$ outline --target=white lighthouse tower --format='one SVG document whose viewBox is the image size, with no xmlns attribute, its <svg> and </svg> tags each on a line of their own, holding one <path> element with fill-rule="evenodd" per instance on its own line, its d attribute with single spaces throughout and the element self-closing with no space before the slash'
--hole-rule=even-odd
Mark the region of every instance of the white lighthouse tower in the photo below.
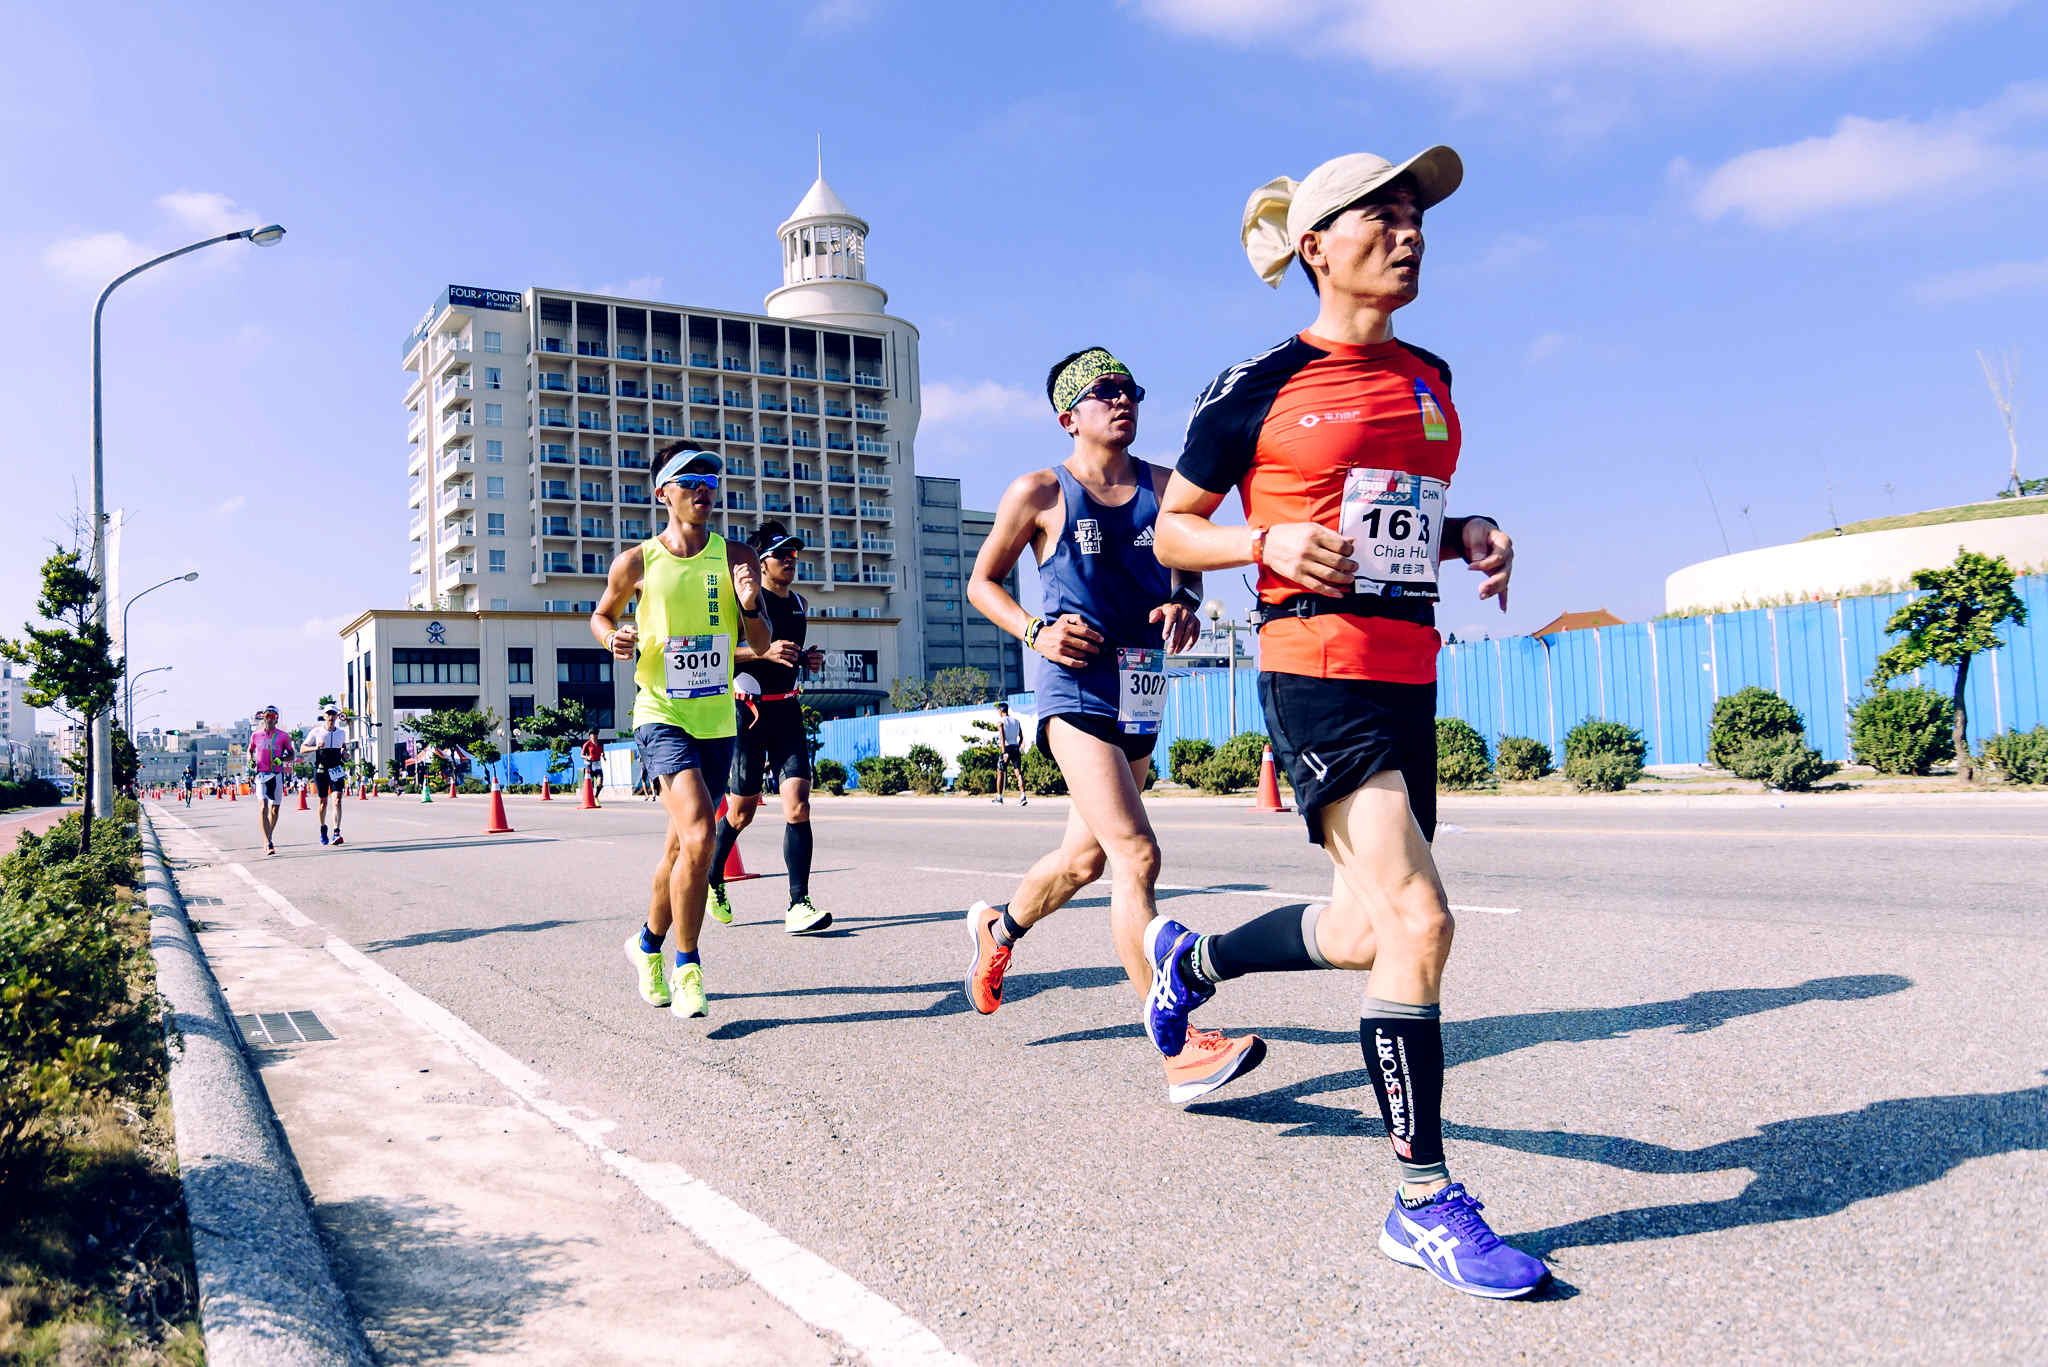
<svg viewBox="0 0 2048 1367">
<path fill-rule="evenodd" d="M 855 339 L 854 372 L 879 367 L 886 390 L 886 440 L 893 449 L 888 462 L 899 519 L 893 532 L 909 552 L 898 561 L 897 612 L 900 621 L 897 657 L 902 674 L 925 674 L 918 526 L 914 503 L 917 487 L 913 446 L 922 410 L 918 330 L 910 322 L 887 313 L 888 292 L 867 278 L 866 244 L 870 225 L 846 204 L 823 177 L 821 150 L 817 178 L 786 221 L 779 226 L 783 284 L 765 297 L 764 312 L 771 317 L 869 334 L 873 341 Z"/>
</svg>

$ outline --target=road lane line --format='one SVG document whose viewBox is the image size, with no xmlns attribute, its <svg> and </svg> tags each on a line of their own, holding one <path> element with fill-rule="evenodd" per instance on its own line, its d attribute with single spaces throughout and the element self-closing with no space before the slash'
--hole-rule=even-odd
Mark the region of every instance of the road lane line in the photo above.
<svg viewBox="0 0 2048 1367">
<path fill-rule="evenodd" d="M 900 1308 L 674 1163 L 652 1163 L 611 1148 L 603 1138 L 613 1122 L 579 1115 L 542 1095 L 547 1079 L 494 1044 L 446 1008 L 417 991 L 344 940 L 329 933 L 324 949 L 425 1029 L 430 1030 L 511 1091 L 522 1103 L 586 1145 L 600 1160 L 638 1187 L 702 1244 L 731 1263 L 807 1323 L 840 1337 L 874 1363 L 894 1367 L 970 1367 L 969 1360 L 948 1350 L 938 1336 Z M 295 925 L 316 924 L 238 863 L 230 867 Z"/>
<path fill-rule="evenodd" d="M 1311 892 L 1290 891 L 1270 888 L 1248 889 L 1215 885 L 1198 886 L 1157 883 L 1154 889 L 1181 893 L 1240 896 L 1262 899 L 1301 900 L 1311 902 L 1328 900 L 1328 889 Z M 1009 880 L 1022 879 L 1024 873 L 936 866 L 916 866 L 913 871 L 997 878 Z M 1506 915 L 1517 915 L 1520 908 L 1483 906 L 1464 904 L 1450 904 L 1451 911 Z M 1109 883 L 1109 878 L 1105 876 L 1089 886 Z"/>
<path fill-rule="evenodd" d="M 1708 828 L 1557 828 L 1507 826 L 1468 827 L 1469 832 L 1499 835 L 1538 835 L 1592 837 L 1621 836 L 1661 838 L 1706 837 L 1759 840 L 1800 839 L 1846 839 L 1894 842 L 1918 840 L 1983 840 L 2048 841 L 2048 833 L 2010 832 L 1731 830 Z"/>
</svg>

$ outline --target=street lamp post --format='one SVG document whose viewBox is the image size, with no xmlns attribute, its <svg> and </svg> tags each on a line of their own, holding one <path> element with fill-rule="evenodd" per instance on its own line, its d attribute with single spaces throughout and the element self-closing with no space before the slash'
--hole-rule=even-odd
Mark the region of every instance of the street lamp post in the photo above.
<svg viewBox="0 0 2048 1367">
<path fill-rule="evenodd" d="M 1229 728 L 1231 736 L 1238 735 L 1237 708 L 1234 678 L 1236 653 L 1236 635 L 1242 624 L 1223 620 L 1224 607 L 1218 599 L 1210 599 L 1203 604 L 1203 612 L 1210 620 L 1215 631 L 1227 632 L 1226 649 Z"/>
<path fill-rule="evenodd" d="M 121 640 L 123 655 L 122 670 L 126 687 L 130 694 L 129 718 L 132 723 L 132 681 L 128 673 L 128 657 L 130 653 L 127 630 L 128 613 L 140 598 L 157 589 L 173 583 L 195 581 L 199 576 L 198 571 L 194 570 L 181 575 L 172 577 L 148 587 L 127 600 L 123 606 Z M 132 741 L 133 731 L 131 724 L 128 728 Z"/>
<path fill-rule="evenodd" d="M 135 699 L 135 685 L 150 673 L 170 671 L 175 666 L 166 665 L 151 668 L 131 677 L 126 690 L 126 700 L 124 728 L 132 743 L 134 739 L 133 714 L 133 707 Z"/>
<path fill-rule="evenodd" d="M 281 226 L 273 224 L 208 238 L 151 259 L 117 277 L 100 293 L 93 315 L 92 402 L 92 569 L 97 581 L 94 620 L 103 633 L 107 626 L 107 567 L 105 563 L 105 507 L 103 469 L 102 376 L 102 314 L 108 298 L 117 287 L 146 270 L 199 249 L 231 241 L 246 240 L 261 246 L 273 245 L 286 234 Z M 103 712 L 93 722 L 93 760 L 94 815 L 112 817 L 111 717 Z"/>
</svg>

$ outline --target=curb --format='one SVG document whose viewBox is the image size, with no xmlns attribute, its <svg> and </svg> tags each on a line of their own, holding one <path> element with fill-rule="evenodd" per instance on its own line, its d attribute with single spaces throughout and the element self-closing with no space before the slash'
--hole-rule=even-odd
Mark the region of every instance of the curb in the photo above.
<svg viewBox="0 0 2048 1367">
<path fill-rule="evenodd" d="M 243 1049 L 241 1037 L 194 936 L 152 822 L 145 812 L 142 833 L 144 879 L 150 913 L 150 940 L 159 990 L 166 1002 L 169 1077 L 180 1178 L 190 1223 L 206 1357 L 213 1367 L 367 1367 L 374 1362 L 366 1339 L 337 1282 L 313 1220 L 299 1170 Z"/>
</svg>

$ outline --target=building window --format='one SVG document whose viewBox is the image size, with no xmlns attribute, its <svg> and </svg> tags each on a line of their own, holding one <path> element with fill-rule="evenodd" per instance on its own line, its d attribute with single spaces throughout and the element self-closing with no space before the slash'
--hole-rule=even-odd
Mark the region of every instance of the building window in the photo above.
<svg viewBox="0 0 2048 1367">
<path fill-rule="evenodd" d="M 505 535 L 505 513 L 488 513 L 487 518 L 487 535 L 501 537 Z"/>
<path fill-rule="evenodd" d="M 484 426 L 503 426 L 503 403 L 485 403 Z"/>
<path fill-rule="evenodd" d="M 606 651 L 591 649 L 562 649 L 557 652 L 557 683 L 585 684 L 612 681 L 613 657 Z"/>
<path fill-rule="evenodd" d="M 475 684 L 479 682 L 479 652 L 474 649 L 430 648 L 394 648 L 391 684 L 396 685 L 450 684 Z"/>
<path fill-rule="evenodd" d="M 494 499 L 501 499 L 505 498 L 504 478 L 499 476 L 488 476 L 486 480 L 486 497 Z"/>
<path fill-rule="evenodd" d="M 497 331 L 484 331 L 482 335 L 482 349 L 487 353 L 502 353 L 502 333 Z"/>
<path fill-rule="evenodd" d="M 503 443 L 502 439 L 485 439 L 486 463 L 503 463 L 504 458 Z"/>
<path fill-rule="evenodd" d="M 491 611 L 504 611 L 508 609 L 509 605 L 509 599 L 505 598 L 492 598 L 490 601 Z"/>
<path fill-rule="evenodd" d="M 535 715 L 535 701 L 532 695 L 510 695 L 508 699 L 509 707 L 509 717 L 514 720 L 527 718 Z"/>
<path fill-rule="evenodd" d="M 501 549 L 493 549 L 488 552 L 488 570 L 492 573 L 505 573 L 507 552 Z"/>
<path fill-rule="evenodd" d="M 531 647 L 508 648 L 507 654 L 508 682 L 515 684 L 530 684 L 533 680 L 533 651 Z"/>
<path fill-rule="evenodd" d="M 488 390 L 503 390 L 502 370 L 498 367 L 485 367 L 484 374 L 484 388 Z"/>
</svg>

